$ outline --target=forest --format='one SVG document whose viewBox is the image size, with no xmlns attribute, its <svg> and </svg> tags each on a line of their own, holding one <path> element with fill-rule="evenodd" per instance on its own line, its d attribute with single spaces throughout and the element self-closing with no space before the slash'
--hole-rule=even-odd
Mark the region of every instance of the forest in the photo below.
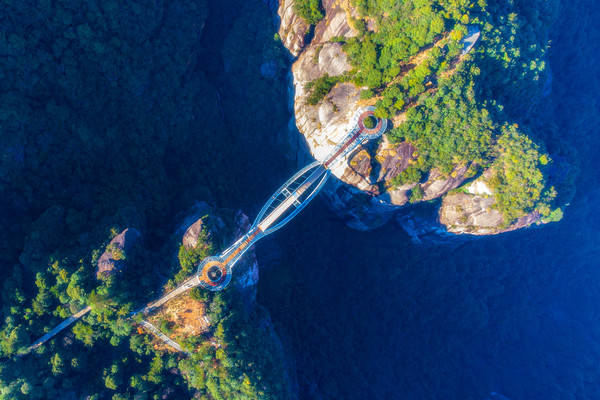
<svg viewBox="0 0 600 400">
<path fill-rule="evenodd" d="M 294 5 L 295 10 L 297 14 L 301 16 L 309 25 L 316 25 L 324 16 L 320 0 L 295 0 Z"/>
<path fill-rule="evenodd" d="M 0 127 L 0 222 L 0 275 L 2 282 L 0 345 L 0 399 L 98 399 L 207 398 L 283 398 L 284 383 L 271 364 L 281 365 L 277 348 L 258 323 L 266 318 L 260 306 L 248 314 L 235 292 L 204 298 L 216 328 L 188 346 L 204 349 L 189 358 L 155 349 L 148 334 L 137 334 L 136 322 L 127 318 L 130 312 L 160 294 L 164 283 L 190 273 L 189 257 L 182 253 L 181 262 L 173 261 L 178 239 L 172 239 L 178 215 L 199 199 L 223 206 L 248 207 L 255 193 L 262 195 L 280 178 L 263 178 L 263 186 L 241 186 L 238 182 L 257 181 L 248 165 L 263 166 L 251 156 L 260 151 L 276 153 L 274 144 L 246 134 L 248 129 L 268 134 L 286 123 L 285 105 L 273 105 L 267 112 L 261 105 L 268 99 L 283 97 L 287 62 L 283 48 L 275 39 L 270 11 L 263 3 L 231 2 L 220 4 L 186 0 L 148 3 L 47 1 L 4 1 L 0 19 L 5 29 L 0 34 Z M 96 280 L 96 263 L 110 240 L 127 226 L 142 231 L 141 249 L 123 255 L 129 266 L 119 275 Z M 18 355 L 52 327 L 88 304 L 93 310 L 71 328 L 26 356 Z M 211 340 L 220 342 L 220 351 L 200 345 Z M 259 73 L 263 63 L 269 63 L 269 78 Z M 284 170 L 285 159 L 268 161 Z"/>
</svg>

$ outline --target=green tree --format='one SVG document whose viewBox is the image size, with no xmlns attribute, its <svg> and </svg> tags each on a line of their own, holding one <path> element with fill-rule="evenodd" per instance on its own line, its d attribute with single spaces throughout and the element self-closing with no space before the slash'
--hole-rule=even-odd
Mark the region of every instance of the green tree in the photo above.
<svg viewBox="0 0 600 400">
<path fill-rule="evenodd" d="M 53 374 L 58 375 L 63 373 L 64 364 L 61 356 L 57 353 L 56 353 L 51 357 L 50 361 L 51 369 Z"/>
<path fill-rule="evenodd" d="M 72 329 L 74 334 L 77 339 L 83 342 L 86 346 L 91 347 L 94 343 L 95 338 L 95 334 L 93 328 L 89 325 L 83 322 L 78 322 Z"/>
<path fill-rule="evenodd" d="M 420 185 L 416 185 L 411 191 L 409 199 L 410 203 L 415 203 L 423 199 L 424 193 L 423 189 Z"/>
<path fill-rule="evenodd" d="M 320 0 L 294 0 L 294 7 L 299 16 L 303 18 L 309 25 L 315 25 L 324 17 L 321 7 Z"/>
</svg>

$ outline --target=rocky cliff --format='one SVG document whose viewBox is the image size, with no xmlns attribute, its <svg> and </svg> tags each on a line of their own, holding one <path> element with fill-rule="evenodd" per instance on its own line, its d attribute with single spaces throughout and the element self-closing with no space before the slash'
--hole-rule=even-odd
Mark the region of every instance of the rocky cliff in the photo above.
<svg viewBox="0 0 600 400">
<path fill-rule="evenodd" d="M 281 22 L 279 32 L 278 32 L 283 44 L 294 56 L 298 56 L 298 55 L 305 45 L 305 40 L 309 30 L 309 25 L 301 18 L 297 15 L 294 9 L 294 0 L 281 0 L 278 12 Z"/>
<path fill-rule="evenodd" d="M 443 174 L 434 167 L 420 183 L 396 184 L 394 179 L 411 165 L 416 163 L 420 152 L 409 142 L 393 143 L 385 136 L 377 143 L 369 143 L 353 152 L 345 164 L 341 163 L 332 173 L 339 179 L 330 179 L 324 190 L 324 194 L 332 209 L 352 227 L 361 230 L 373 229 L 385 223 L 397 212 L 411 203 L 442 199 L 438 221 L 451 233 L 492 234 L 527 226 L 539 220 L 539 215 L 533 214 L 525 217 L 508 227 L 504 226 L 502 217 L 498 211 L 493 209 L 494 195 L 491 191 L 484 194 L 467 190 L 454 194 L 448 193 L 466 184 L 467 179 L 473 178 L 478 166 L 469 164 L 456 165 L 451 174 Z M 360 95 L 363 88 L 340 78 L 326 96 L 315 105 L 309 104 L 310 83 L 321 77 L 341 77 L 352 69 L 339 38 L 351 38 L 359 33 L 351 26 L 351 20 L 359 15 L 347 0 L 322 0 L 325 16 L 314 28 L 314 34 L 307 44 L 307 26 L 295 13 L 292 0 L 281 0 L 278 13 L 281 17 L 280 33 L 283 43 L 297 59 L 292 65 L 294 110 L 295 126 L 306 142 L 308 151 L 315 159 L 322 160 L 350 128 L 350 119 L 361 106 L 374 104 L 376 98 L 363 100 Z M 397 126 L 406 120 L 403 112 L 393 118 L 393 125 Z M 370 21 L 365 25 L 368 30 L 377 29 L 374 22 Z M 418 64 L 419 56 L 415 56 L 414 63 Z M 404 214 L 402 221 L 411 219 Z M 482 187 L 478 183 L 473 188 Z"/>
<path fill-rule="evenodd" d="M 277 360 L 278 371 L 258 371 L 265 375 L 277 375 L 276 390 L 272 388 L 279 395 L 273 398 L 290 399 L 297 399 L 297 385 L 294 361 L 292 356 L 283 345 L 275 329 L 268 311 L 258 303 L 256 298 L 259 275 L 259 265 L 253 248 L 250 248 L 235 266 L 231 286 L 227 291 L 233 293 L 232 297 L 241 299 L 241 305 L 235 309 L 235 314 L 243 319 L 245 326 L 250 324 L 250 331 L 259 336 L 249 338 L 258 347 L 264 348 L 273 360 Z M 244 212 L 213 208 L 205 202 L 197 202 L 186 214 L 173 236 L 188 251 L 207 251 L 214 255 L 220 248 L 226 247 L 248 231 L 251 222 Z M 182 296 L 186 307 L 180 307 L 172 319 L 180 322 L 179 330 L 188 334 L 182 336 L 206 334 L 223 326 L 224 322 L 216 318 L 216 314 L 211 312 L 212 305 L 206 299 L 195 311 L 195 320 L 188 315 L 195 308 L 189 305 L 194 302 L 189 293 Z M 254 356 L 236 354 L 236 357 L 248 357 L 258 369 L 262 361 L 253 359 Z M 231 321 L 235 318 L 229 315 L 227 324 L 233 324 L 232 330 L 240 327 Z M 233 307 L 240 303 L 236 301 L 219 307 Z M 231 337 L 237 337 L 238 331 L 224 334 Z M 206 290 L 204 294 L 208 299 L 209 295 Z M 250 335 L 247 330 L 243 335 Z M 181 261 L 181 249 L 179 255 Z M 249 352 L 249 348 L 243 350 Z"/>
</svg>

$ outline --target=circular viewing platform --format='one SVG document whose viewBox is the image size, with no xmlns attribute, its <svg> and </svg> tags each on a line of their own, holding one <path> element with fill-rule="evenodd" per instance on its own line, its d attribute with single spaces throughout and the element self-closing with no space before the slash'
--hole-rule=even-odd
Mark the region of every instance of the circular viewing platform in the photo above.
<svg viewBox="0 0 600 400">
<path fill-rule="evenodd" d="M 370 106 L 357 111 L 351 122 L 353 128 L 349 131 L 344 139 L 334 147 L 330 154 L 326 158 L 323 164 L 325 168 L 329 168 L 334 165 L 336 165 L 358 146 L 366 142 L 381 137 L 387 128 L 388 119 L 378 118 L 374 115 L 375 108 Z"/>
<path fill-rule="evenodd" d="M 370 106 L 366 108 L 366 110 L 362 112 L 358 118 L 357 124 L 360 132 L 361 132 L 361 138 L 368 140 L 374 139 L 383 135 L 383 134 L 387 128 L 387 120 L 382 118 L 377 118 L 374 114 L 375 107 Z M 369 127 L 367 122 L 370 120 L 375 120 L 376 122 L 373 126 Z"/>
<path fill-rule="evenodd" d="M 218 257 L 208 257 L 199 265 L 197 274 L 200 286 L 213 291 L 221 290 L 228 285 L 231 280 L 232 272 L 228 266 Z"/>
</svg>

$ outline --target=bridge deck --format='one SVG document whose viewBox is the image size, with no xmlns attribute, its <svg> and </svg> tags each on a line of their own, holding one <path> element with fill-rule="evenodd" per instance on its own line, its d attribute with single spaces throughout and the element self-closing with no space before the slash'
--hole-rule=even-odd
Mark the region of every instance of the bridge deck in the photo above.
<svg viewBox="0 0 600 400">
<path fill-rule="evenodd" d="M 194 274 L 183 282 L 175 289 L 167 293 L 158 299 L 148 304 L 143 308 L 132 313 L 132 316 L 140 313 L 147 314 L 154 309 L 159 307 L 175 297 L 196 286 L 198 286 L 198 277 Z"/>
<path fill-rule="evenodd" d="M 285 188 L 281 190 L 288 190 L 288 194 L 283 202 L 282 202 L 265 218 L 259 223 L 258 228 L 265 232 L 292 206 L 297 207 L 301 206 L 312 199 L 311 197 L 304 199 L 301 203 L 300 199 L 311 187 L 314 183 L 326 173 L 325 169 L 319 166 L 292 192 Z"/>
<path fill-rule="evenodd" d="M 88 306 L 83 309 L 69 317 L 59 324 L 54 328 L 40 338 L 33 344 L 26 349 L 21 355 L 24 355 L 37 348 L 47 341 L 78 320 L 86 314 L 91 310 L 91 306 Z"/>
<path fill-rule="evenodd" d="M 363 123 L 364 118 L 373 115 L 374 107 L 369 107 L 355 119 L 355 125 L 342 142 L 335 147 L 324 163 L 315 162 L 300 170 L 291 178 L 275 193 L 261 210 L 249 232 L 237 241 L 220 255 L 223 260 L 223 264 L 233 266 L 250 246 L 262 237 L 280 228 L 296 215 L 310 202 L 323 186 L 330 173 L 329 169 L 335 161 L 339 161 L 339 157 L 346 154 L 361 143 L 379 136 L 384 132 L 387 126 L 387 121 L 380 119 L 375 127 L 370 129 L 366 128 Z M 138 310 L 132 312 L 130 317 L 140 313 L 147 314 L 152 310 L 190 289 L 201 284 L 199 273 L 195 273 L 175 289 Z M 38 347 L 90 311 L 92 307 L 88 306 L 65 320 L 43 336 L 26 350 L 23 355 Z M 151 324 L 146 321 L 140 323 L 167 343 L 181 352 L 181 347 L 163 334 Z M 288 216 L 284 215 L 291 207 L 295 207 Z M 227 286 L 227 281 L 223 286 L 212 290 L 219 290 Z"/>
</svg>

